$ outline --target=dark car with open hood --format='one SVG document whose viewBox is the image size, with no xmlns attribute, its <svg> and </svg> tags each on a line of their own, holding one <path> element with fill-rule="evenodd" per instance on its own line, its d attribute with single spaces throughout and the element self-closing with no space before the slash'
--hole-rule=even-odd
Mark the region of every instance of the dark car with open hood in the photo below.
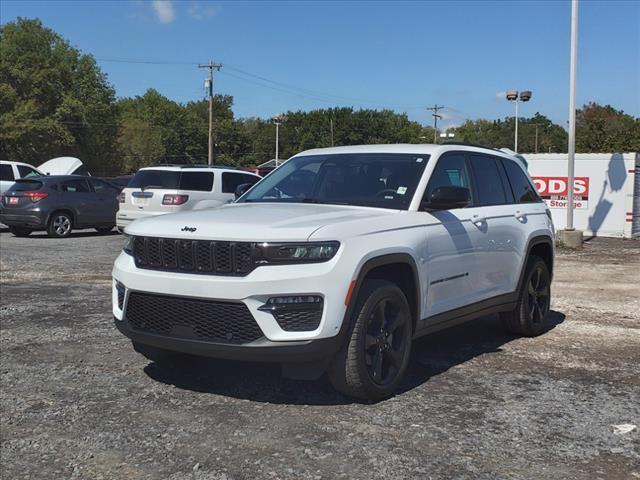
<svg viewBox="0 0 640 480">
<path fill-rule="evenodd" d="M 106 181 L 88 176 L 70 175 L 54 175 L 17 180 L 2 196 L 0 203 L 0 222 L 8 226 L 11 232 L 17 236 L 28 236 L 32 231 L 46 230 L 51 237 L 61 238 L 68 237 L 73 229 L 94 228 L 100 233 L 106 233 L 112 230 L 115 225 L 115 215 L 118 208 L 117 197 L 120 191 L 118 187 Z"/>
</svg>

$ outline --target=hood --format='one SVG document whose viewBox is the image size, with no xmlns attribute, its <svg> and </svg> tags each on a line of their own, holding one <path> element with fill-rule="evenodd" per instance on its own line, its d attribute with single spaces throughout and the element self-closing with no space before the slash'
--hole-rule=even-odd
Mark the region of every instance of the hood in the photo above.
<svg viewBox="0 0 640 480">
<path fill-rule="evenodd" d="M 70 175 L 77 171 L 84 163 L 79 159 L 74 157 L 58 157 L 45 162 L 38 167 L 39 170 L 47 175 Z"/>
<path fill-rule="evenodd" d="M 219 208 L 163 215 L 137 220 L 126 228 L 126 234 L 174 238 L 207 239 L 235 241 L 274 242 L 279 241 L 307 241 L 314 232 L 323 226 L 370 219 L 383 216 L 397 214 L 396 210 L 334 205 L 271 203 L 240 203 L 225 205 Z"/>
</svg>

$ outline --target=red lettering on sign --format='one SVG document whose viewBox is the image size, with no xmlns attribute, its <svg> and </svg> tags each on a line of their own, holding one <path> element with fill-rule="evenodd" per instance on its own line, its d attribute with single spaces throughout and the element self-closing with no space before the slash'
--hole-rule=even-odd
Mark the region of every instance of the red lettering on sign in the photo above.
<svg viewBox="0 0 640 480">
<path fill-rule="evenodd" d="M 566 197 L 568 194 L 568 177 L 531 177 L 539 193 L 543 197 Z M 589 194 L 589 177 L 574 177 L 574 195 L 587 198 Z"/>
</svg>

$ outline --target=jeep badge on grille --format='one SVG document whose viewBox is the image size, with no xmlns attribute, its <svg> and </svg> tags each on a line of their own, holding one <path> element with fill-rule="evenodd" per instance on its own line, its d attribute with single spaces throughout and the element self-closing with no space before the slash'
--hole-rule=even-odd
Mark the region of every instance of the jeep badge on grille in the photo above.
<svg viewBox="0 0 640 480">
<path fill-rule="evenodd" d="M 186 232 L 195 232 L 197 229 L 198 228 L 185 226 L 181 229 L 181 231 Z"/>
</svg>

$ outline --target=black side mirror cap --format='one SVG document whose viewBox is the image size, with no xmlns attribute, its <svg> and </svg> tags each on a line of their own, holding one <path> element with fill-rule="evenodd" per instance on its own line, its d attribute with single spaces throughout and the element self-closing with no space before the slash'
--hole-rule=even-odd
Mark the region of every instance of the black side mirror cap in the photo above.
<svg viewBox="0 0 640 480">
<path fill-rule="evenodd" d="M 250 183 L 244 183 L 237 186 L 234 193 L 235 197 L 236 200 L 249 190 L 254 184 Z"/>
<path fill-rule="evenodd" d="M 460 208 L 464 208 L 470 205 L 471 199 L 470 191 L 467 187 L 449 186 L 441 186 L 435 188 L 432 192 L 428 202 L 423 202 L 421 206 L 423 209 L 432 210 L 447 210 Z"/>
</svg>

